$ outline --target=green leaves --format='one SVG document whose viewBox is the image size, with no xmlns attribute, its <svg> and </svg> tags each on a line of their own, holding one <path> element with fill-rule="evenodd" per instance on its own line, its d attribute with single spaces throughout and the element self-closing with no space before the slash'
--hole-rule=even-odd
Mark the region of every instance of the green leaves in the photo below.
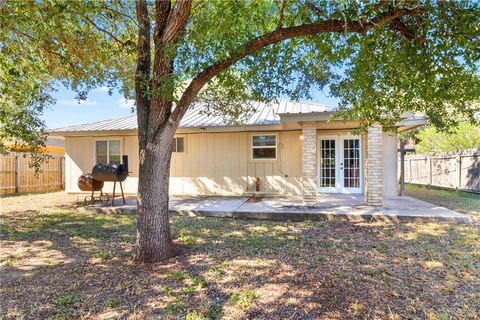
<svg viewBox="0 0 480 320">
<path fill-rule="evenodd" d="M 474 102 L 480 99 L 479 63 L 480 59 L 480 4 L 476 1 L 428 1 L 376 3 L 347 1 L 271 1 L 267 0 L 233 1 L 194 1 L 189 21 L 178 42 L 163 49 L 163 53 L 174 60 L 172 74 L 161 80 L 157 90 L 145 92 L 151 96 L 161 96 L 170 101 L 179 101 L 185 85 L 210 66 L 245 51 L 245 45 L 254 39 L 279 29 L 324 21 L 333 24 L 340 21 L 345 23 L 345 28 L 326 30 L 310 37 L 296 38 L 262 48 L 219 73 L 204 89 L 197 99 L 209 102 L 211 114 L 223 114 L 229 122 L 240 122 L 251 111 L 251 99 L 263 101 L 289 95 L 294 100 L 311 99 L 312 89 L 329 89 L 330 93 L 341 100 L 341 106 L 346 112 L 344 118 L 364 119 L 366 125 L 378 121 L 386 125 L 393 124 L 405 110 L 428 114 L 432 123 L 439 127 L 453 126 L 460 117 L 474 122 L 473 115 L 479 108 Z M 132 96 L 136 56 L 137 26 L 134 3 L 130 1 L 72 1 L 60 0 L 26 1 L 14 0 L 0 3 L 0 105 L 2 109 L 2 139 L 15 139 L 31 144 L 39 139 L 27 136 L 29 131 L 39 133 L 43 128 L 39 116 L 51 100 L 48 95 L 57 80 L 77 91 L 79 97 L 85 97 L 92 88 L 105 84 Z M 355 21 L 365 25 L 394 10 L 414 10 L 391 23 L 378 23 L 366 32 L 354 32 L 347 27 Z M 24 131 L 10 126 L 28 121 Z M 150 4 L 152 19 L 155 10 Z"/>
<path fill-rule="evenodd" d="M 422 153 L 449 152 L 480 148 L 480 129 L 472 124 L 462 123 L 457 127 L 453 128 L 452 132 L 445 132 L 439 131 L 433 127 L 427 127 L 416 134 L 416 137 L 419 141 L 416 146 L 417 152 Z"/>
<path fill-rule="evenodd" d="M 361 20 L 368 23 L 389 10 L 418 8 L 419 13 L 406 16 L 397 20 L 395 29 L 391 24 L 379 24 L 369 31 L 361 34 L 349 32 L 328 32 L 300 39 L 293 39 L 271 46 L 266 47 L 238 62 L 229 69 L 235 74 L 241 75 L 244 88 L 232 82 L 222 82 L 231 88 L 223 90 L 234 101 L 234 91 L 240 100 L 245 99 L 245 87 L 252 98 L 271 99 L 285 94 L 296 100 L 309 99 L 312 88 L 321 89 L 328 86 L 332 95 L 340 98 L 345 118 L 364 119 L 366 124 L 379 121 L 386 125 L 393 125 L 404 112 L 411 111 L 426 114 L 437 127 L 454 126 L 459 118 L 466 118 L 474 122 L 473 114 L 478 109 L 473 102 L 480 98 L 479 65 L 479 34 L 473 26 L 480 25 L 480 11 L 478 2 L 471 1 L 434 3 L 426 2 L 397 3 L 389 2 L 382 6 L 346 1 L 335 3 L 325 1 L 314 7 L 306 2 L 289 2 L 285 8 L 282 26 L 286 27 L 314 22 L 320 19 Z M 279 17 L 279 4 L 259 1 L 243 2 L 237 6 L 228 3 L 212 1 L 208 6 L 199 6 L 190 23 L 177 57 L 176 64 L 178 74 L 185 68 L 191 77 L 216 61 L 228 58 L 243 48 L 243 44 L 256 37 L 275 30 Z M 413 39 L 406 38 L 399 29 L 414 35 Z"/>
<path fill-rule="evenodd" d="M 50 93 L 55 89 L 55 83 L 61 82 L 77 91 L 79 97 L 85 97 L 85 92 L 106 83 L 110 88 L 118 86 L 127 94 L 131 93 L 132 81 L 131 77 L 134 66 L 134 60 L 132 48 L 135 40 L 133 24 L 135 20 L 127 18 L 133 12 L 121 3 L 70 1 L 12 1 L 0 2 L 0 79 L 0 151 L 7 151 L 13 146 L 28 147 L 34 152 L 40 151 L 44 143 L 44 133 L 45 127 L 40 117 L 44 109 L 53 103 Z M 99 28 L 110 31 L 103 33 Z M 122 45 L 116 40 L 122 39 Z"/>
<path fill-rule="evenodd" d="M 358 49 L 351 57 L 347 71 L 342 80 L 332 85 L 333 93 L 342 99 L 342 106 L 347 107 L 352 106 L 350 113 L 356 116 L 363 116 L 372 121 L 381 121 L 385 123 L 393 123 L 400 114 L 407 111 L 414 111 L 426 114 L 434 125 L 441 127 L 454 126 L 458 120 L 467 118 L 474 123 L 473 113 L 479 108 L 474 104 L 480 97 L 480 86 L 478 68 L 478 62 L 471 59 L 475 54 L 472 45 L 480 39 L 478 33 L 471 32 L 470 25 L 480 23 L 479 4 L 466 2 L 449 2 L 445 8 L 440 5 L 425 5 L 426 13 L 420 16 L 404 19 L 410 29 L 416 33 L 419 40 L 415 41 L 399 38 L 396 32 L 385 30 L 375 30 L 357 40 Z"/>
</svg>

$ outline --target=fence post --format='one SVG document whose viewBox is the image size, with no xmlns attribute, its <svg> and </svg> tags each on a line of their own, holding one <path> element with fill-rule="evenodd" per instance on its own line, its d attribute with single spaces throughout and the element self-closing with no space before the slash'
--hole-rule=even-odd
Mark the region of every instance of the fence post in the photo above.
<svg viewBox="0 0 480 320">
<path fill-rule="evenodd" d="M 408 165 L 409 169 L 409 182 L 412 183 L 412 171 L 411 160 L 413 160 L 409 158 L 408 160 L 409 162 L 409 167 Z"/>
<path fill-rule="evenodd" d="M 20 160 L 18 156 L 18 153 L 15 153 L 15 193 L 19 193 L 20 181 L 20 164 L 19 162 Z"/>
<path fill-rule="evenodd" d="M 460 154 L 457 154 L 456 157 L 456 166 L 458 169 L 456 183 L 457 181 L 457 187 L 460 191 L 461 187 L 461 182 L 462 168 L 461 164 L 462 160 L 461 161 L 462 157 Z"/>
<path fill-rule="evenodd" d="M 60 177 L 60 181 L 61 189 L 65 189 L 64 176 L 64 169 L 63 171 L 64 163 L 64 158 L 63 156 L 59 156 L 59 163 Z"/>
<path fill-rule="evenodd" d="M 432 160 L 430 156 L 427 156 L 428 162 L 429 181 L 429 185 L 432 185 L 433 184 L 433 180 L 432 165 Z"/>
</svg>

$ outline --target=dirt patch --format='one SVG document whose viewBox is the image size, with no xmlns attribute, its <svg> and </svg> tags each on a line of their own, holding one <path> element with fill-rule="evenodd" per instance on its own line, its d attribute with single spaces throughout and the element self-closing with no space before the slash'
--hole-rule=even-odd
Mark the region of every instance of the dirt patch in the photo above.
<svg viewBox="0 0 480 320">
<path fill-rule="evenodd" d="M 92 214 L 78 211 L 75 202 L 48 200 L 56 194 L 21 198 L 23 210 L 14 202 L 3 208 L 1 241 L 3 262 L 12 255 L 11 267 L 0 270 L 3 283 L 0 289 L 1 315 L 5 318 L 45 319 L 50 318 L 85 319 L 137 319 L 154 318 L 177 319 L 402 319 L 479 319 L 480 279 L 479 253 L 480 249 L 480 231 L 478 225 L 461 225 L 437 222 L 400 224 L 353 222 L 308 222 L 297 223 L 185 217 L 172 217 L 172 231 L 182 254 L 164 263 L 155 265 L 138 265 L 131 259 L 135 241 L 135 214 Z"/>
<path fill-rule="evenodd" d="M 52 242 L 43 240 L 45 241 L 35 241 L 31 242 L 25 241 L 2 241 L 2 249 L 0 252 L 0 263 L 1 261 L 0 272 L 3 283 L 7 283 L 16 279 L 24 275 L 30 275 L 32 270 L 48 267 L 54 267 L 63 264 L 73 263 L 75 259 L 67 256 L 59 250 L 52 248 Z"/>
</svg>

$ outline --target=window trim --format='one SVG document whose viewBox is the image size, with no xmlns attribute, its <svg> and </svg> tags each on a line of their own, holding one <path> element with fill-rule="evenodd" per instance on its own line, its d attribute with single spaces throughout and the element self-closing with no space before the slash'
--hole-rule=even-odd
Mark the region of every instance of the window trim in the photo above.
<svg viewBox="0 0 480 320">
<path fill-rule="evenodd" d="M 173 146 L 173 144 L 177 138 L 182 138 L 183 140 L 183 151 L 179 152 L 180 151 L 174 151 L 172 147 L 172 154 L 182 154 L 186 153 L 186 136 L 182 135 L 177 135 L 179 136 L 174 136 L 172 144 Z M 177 147 L 177 144 L 174 146 Z"/>
<path fill-rule="evenodd" d="M 107 160 L 109 164 L 110 159 L 109 158 L 110 156 L 108 150 L 109 152 L 109 144 L 108 142 L 113 140 L 114 141 L 119 141 L 120 143 L 120 164 L 122 163 L 123 147 L 123 140 L 121 137 L 118 137 L 114 138 L 95 138 L 94 141 L 93 150 L 94 148 L 94 165 L 97 164 L 97 152 L 96 145 L 97 141 L 107 141 Z"/>
<path fill-rule="evenodd" d="M 260 162 L 267 161 L 277 161 L 278 159 L 278 147 L 279 143 L 278 138 L 279 138 L 278 133 L 254 133 L 256 134 L 251 134 L 249 148 L 250 146 L 250 160 L 253 161 L 262 161 Z M 257 136 L 275 136 L 275 145 L 273 146 L 254 146 L 253 143 L 253 138 Z M 275 158 L 254 158 L 253 151 L 255 149 L 263 149 L 266 148 L 275 149 Z"/>
</svg>

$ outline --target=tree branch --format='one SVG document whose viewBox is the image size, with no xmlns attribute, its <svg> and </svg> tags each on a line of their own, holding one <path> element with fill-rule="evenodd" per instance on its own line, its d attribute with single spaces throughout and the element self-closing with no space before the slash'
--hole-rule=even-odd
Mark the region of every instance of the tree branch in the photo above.
<svg viewBox="0 0 480 320">
<path fill-rule="evenodd" d="M 181 0 L 176 2 L 174 7 L 172 11 L 169 15 L 168 20 L 162 39 L 166 43 L 174 43 L 177 39 L 180 34 L 185 27 L 188 20 L 190 16 L 192 0 Z"/>
<path fill-rule="evenodd" d="M 171 4 L 170 0 L 168 0 L 163 1 L 156 1 L 155 4 L 155 21 L 156 25 L 155 29 L 154 38 L 155 45 L 156 47 L 160 45 L 160 41 L 162 37 L 165 28 L 167 24 L 168 17 L 171 9 Z"/>
<path fill-rule="evenodd" d="M 405 8 L 385 12 L 372 19 L 367 22 L 358 21 L 347 21 L 335 19 L 323 20 L 314 23 L 291 27 L 278 29 L 274 31 L 253 39 L 238 49 L 237 52 L 232 54 L 231 57 L 213 64 L 198 74 L 191 82 L 183 94 L 171 116 L 171 122 L 178 124 L 192 102 L 204 85 L 215 76 L 235 63 L 245 57 L 267 46 L 289 39 L 315 35 L 321 33 L 343 33 L 347 32 L 356 33 L 364 33 L 385 23 L 389 24 L 396 19 L 406 15 L 416 14 L 421 12 L 420 8 L 409 9 Z"/>
<path fill-rule="evenodd" d="M 136 0 L 136 7 L 138 26 L 137 59 L 137 64 L 135 74 L 135 90 L 138 127 L 142 129 L 143 133 L 139 131 L 139 138 L 140 148 L 143 149 L 146 144 L 146 132 L 148 132 L 148 121 L 150 110 L 150 83 L 149 83 L 151 63 L 150 50 L 150 33 L 151 25 L 149 17 L 147 0 Z"/>
<path fill-rule="evenodd" d="M 402 22 L 400 18 L 398 18 L 391 21 L 390 24 L 393 29 L 398 31 L 406 38 L 410 40 L 415 39 L 416 37 L 415 33 L 404 23 Z"/>
<path fill-rule="evenodd" d="M 173 104 L 170 97 L 158 94 L 158 92 L 164 90 L 171 85 L 169 82 L 173 72 L 173 59 L 166 53 L 166 49 L 177 41 L 179 35 L 183 31 L 190 16 L 191 8 L 191 0 L 178 0 L 172 9 L 170 1 L 161 0 L 157 0 L 155 4 L 156 11 L 155 14 L 156 26 L 154 38 L 155 47 L 152 84 L 151 82 L 153 96 L 151 103 L 151 113 L 149 119 L 149 129 L 153 134 L 150 135 L 154 140 L 163 124 L 168 120 L 171 114 Z"/>
<path fill-rule="evenodd" d="M 389 3 L 389 0 L 381 0 L 373 6 L 373 11 L 377 11 L 378 10 Z"/>
<path fill-rule="evenodd" d="M 286 5 L 288 1 L 289 0 L 283 0 L 282 4 L 280 8 L 279 16 L 279 20 L 277 26 L 277 30 L 282 28 L 283 23 L 284 11 Z"/>
<path fill-rule="evenodd" d="M 114 41 L 119 43 L 123 46 L 127 45 L 126 44 L 126 42 L 124 42 L 119 39 L 111 32 L 104 28 L 100 26 L 87 16 L 83 17 L 99 31 L 111 37 Z"/>
<path fill-rule="evenodd" d="M 316 6 L 312 2 L 308 1 L 306 4 L 309 9 L 313 11 L 318 15 L 316 16 L 322 16 L 324 13 L 321 9 Z"/>
<path fill-rule="evenodd" d="M 110 11 L 117 15 L 122 16 L 126 18 L 132 22 L 136 25 L 138 25 L 137 21 L 131 16 L 125 13 L 115 9 L 106 5 L 100 5 L 99 8 L 105 10 Z M 117 3 L 126 11 L 124 6 L 122 5 L 120 1 Z"/>
<path fill-rule="evenodd" d="M 37 45 L 46 52 L 57 56 L 63 61 L 66 61 L 72 68 L 73 69 L 78 69 L 78 67 L 68 58 L 61 53 L 57 51 L 51 49 L 44 45 L 42 41 L 23 31 L 14 27 L 12 27 L 13 32 L 18 35 L 17 39 L 20 39 L 21 37 L 22 36 L 28 39 L 33 44 Z M 36 50 L 37 53 L 42 60 L 42 55 L 40 50 Z M 53 41 L 49 43 L 53 44 Z"/>
</svg>

